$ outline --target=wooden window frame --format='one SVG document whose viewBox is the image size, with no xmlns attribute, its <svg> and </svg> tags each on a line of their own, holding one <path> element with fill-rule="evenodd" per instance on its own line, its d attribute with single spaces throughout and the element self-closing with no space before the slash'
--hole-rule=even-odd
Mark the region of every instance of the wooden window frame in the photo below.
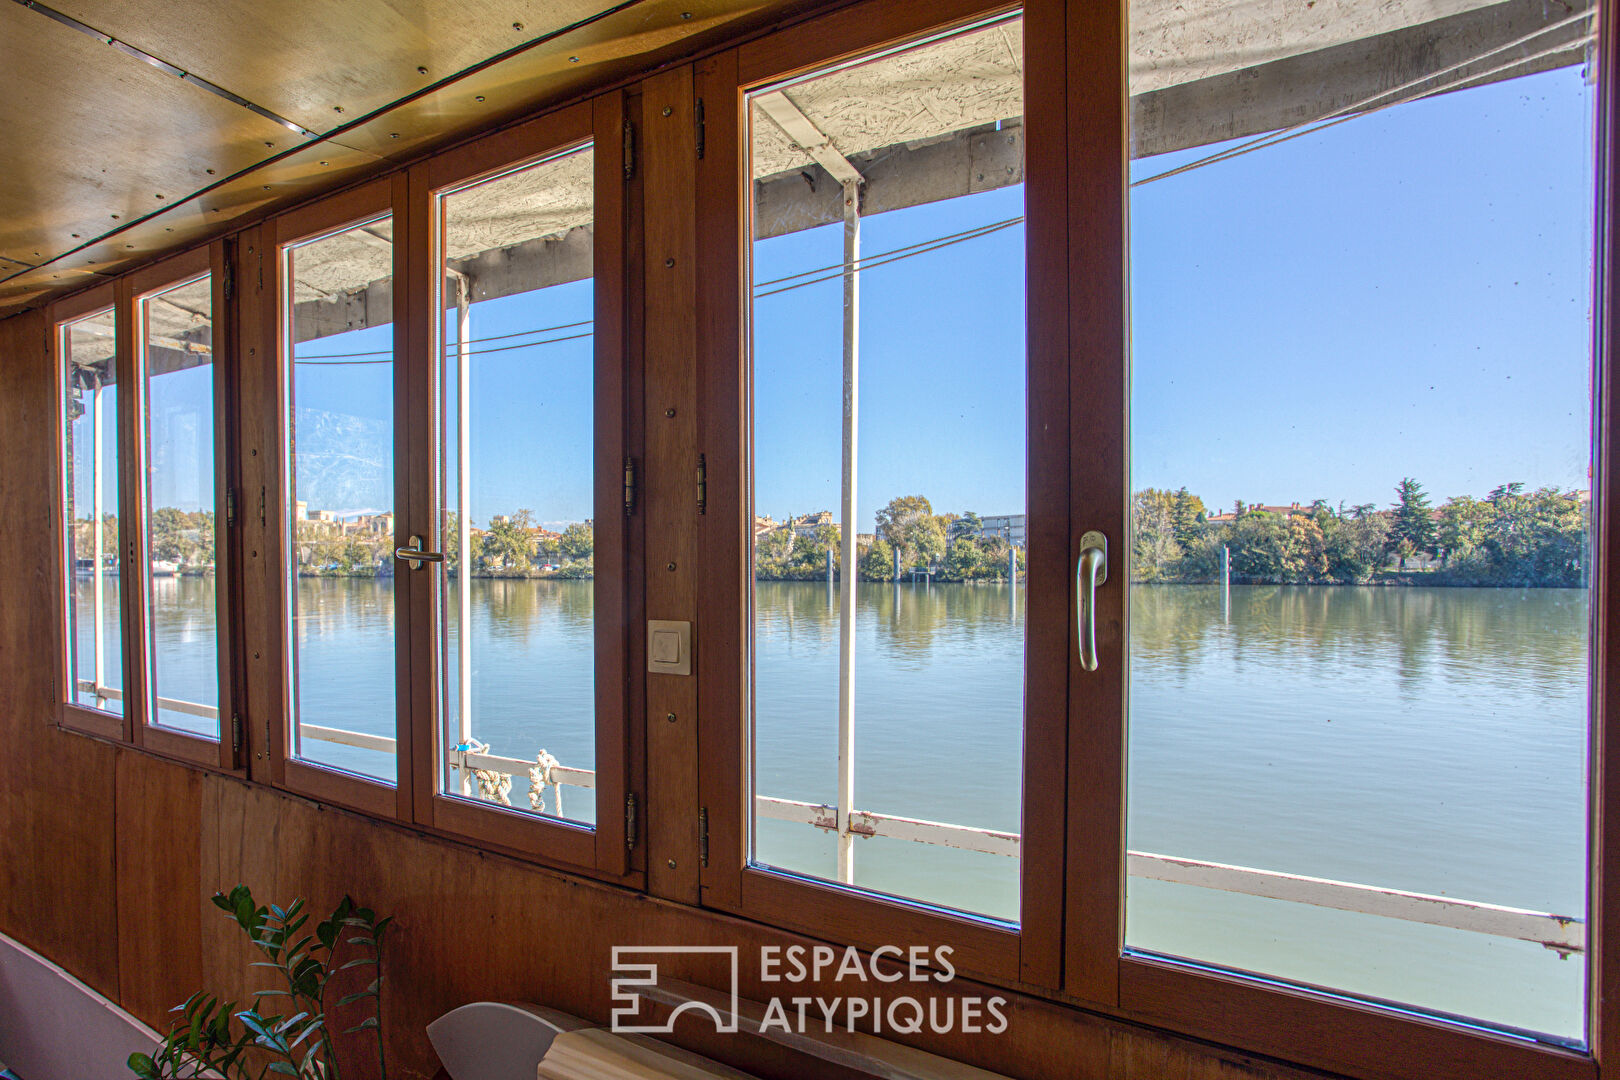
<svg viewBox="0 0 1620 1080">
<path fill-rule="evenodd" d="M 132 603 L 126 633 L 126 659 L 139 667 L 138 713 L 129 709 L 131 742 L 165 756 L 225 771 L 238 770 L 237 749 L 231 737 L 233 709 L 232 626 L 238 612 L 232 596 L 227 511 L 230 469 L 228 454 L 229 307 L 224 286 L 227 274 L 223 241 L 192 249 L 131 273 L 119 282 L 122 296 L 120 340 L 128 343 L 128 362 L 120 355 L 121 372 L 127 370 L 133 392 L 119 397 L 129 437 L 122 441 L 120 462 L 131 491 L 120 501 L 135 520 L 131 530 L 125 533 L 127 570 L 122 586 Z M 157 725 L 150 638 L 150 583 L 146 567 L 150 557 L 146 532 L 147 492 L 147 397 L 144 322 L 141 305 L 150 296 L 206 275 L 210 282 L 214 350 L 211 377 L 213 390 L 216 547 L 216 639 L 218 682 L 219 737 L 202 736 Z M 131 541 L 139 558 L 130 556 Z"/>
<path fill-rule="evenodd" d="M 1615 413 L 1614 356 L 1606 332 L 1617 309 L 1610 271 L 1620 249 L 1603 212 L 1598 245 L 1600 331 L 1595 406 L 1602 421 L 1594 445 L 1595 542 L 1603 552 L 1593 596 L 1595 708 L 1592 713 L 1589 964 L 1590 1054 L 1490 1030 L 1485 1024 L 1453 1023 L 1400 1007 L 1383 1007 L 1328 990 L 1316 991 L 1187 962 L 1126 952 L 1124 940 L 1126 700 L 1124 648 L 1127 588 L 1105 587 L 1096 593 L 1100 670 L 1082 673 L 1071 651 L 1070 668 L 1071 710 L 1068 809 L 1070 838 L 1065 943 L 1065 993 L 1088 1004 L 1130 1019 L 1323 1069 L 1390 1080 L 1467 1080 L 1488 1075 L 1594 1080 L 1599 1061 L 1620 1056 L 1614 1001 L 1606 1002 L 1601 988 L 1620 986 L 1620 979 L 1601 977 L 1617 963 L 1602 947 L 1606 895 L 1620 867 L 1606 851 L 1602 795 L 1620 798 L 1620 771 L 1604 761 L 1620 708 L 1603 667 L 1615 657 L 1604 627 L 1620 615 L 1620 597 L 1607 576 L 1620 554 L 1620 534 L 1607 516 L 1617 497 L 1615 449 L 1608 425 Z M 1089 283 L 1072 294 L 1069 333 L 1075 358 L 1069 395 L 1073 408 L 1095 419 L 1092 446 L 1073 463 L 1071 560 L 1078 560 L 1080 529 L 1098 529 L 1113 537 L 1128 537 L 1128 232 L 1129 96 L 1126 56 L 1128 0 L 1113 4 L 1069 5 L 1068 47 L 1069 229 L 1070 280 Z M 1616 140 L 1615 26 L 1602 18 L 1598 207 L 1605 211 L 1614 198 Z M 1121 541 L 1118 579 L 1122 583 L 1129 545 Z"/>
<path fill-rule="evenodd" d="M 1030 439 L 1028 626 L 1049 629 L 1026 637 L 1020 916 L 1017 927 L 749 864 L 752 589 L 752 368 L 746 322 L 749 249 L 746 95 L 750 90 L 1022 8 L 1026 43 L 1025 82 L 1026 208 L 1031 238 L 1064 232 L 1062 58 L 1052 46 L 1061 44 L 1065 4 L 1052 0 L 1016 4 L 961 0 L 940 3 L 875 1 L 846 8 L 720 54 L 698 65 L 696 94 L 705 101 L 706 153 L 698 162 L 697 217 L 702 222 L 698 305 L 699 373 L 709 504 L 700 526 L 705 607 L 698 658 L 701 732 L 700 799 L 707 812 L 710 857 L 702 872 L 702 902 L 711 907 L 861 948 L 920 942 L 952 948 L 952 964 L 968 975 L 1056 990 L 1060 984 L 1065 813 L 1049 796 L 1065 791 L 1067 688 L 1051 631 L 1073 621 L 1057 597 L 1067 596 L 1072 574 L 1062 555 L 1067 527 L 1068 441 Z M 1028 316 L 1028 431 L 1068 430 L 1067 264 L 1038 242 L 1026 245 Z M 1073 631 L 1059 633 L 1067 649 Z"/>
<path fill-rule="evenodd" d="M 438 194 L 590 142 L 593 147 L 594 466 L 593 489 L 594 532 L 596 824 L 591 827 L 440 793 L 441 687 L 438 634 L 444 613 L 439 610 L 438 568 L 412 578 L 409 608 L 411 671 L 409 726 L 414 766 L 408 780 L 417 824 L 497 850 L 622 883 L 638 884 L 641 872 L 631 863 L 624 808 L 630 787 L 628 524 L 623 507 L 622 465 L 630 436 L 626 406 L 624 96 L 616 90 L 558 109 L 417 164 L 409 170 L 411 237 L 405 288 L 409 429 L 424 436 L 411 440 L 409 534 L 439 539 L 435 486 L 437 457 L 442 439 L 433 390 L 442 337 L 442 227 Z"/>
<path fill-rule="evenodd" d="M 115 369 L 122 380 L 122 365 L 117 351 L 122 341 L 116 282 L 108 282 L 53 303 L 49 310 L 50 353 L 56 386 L 54 419 L 51 426 L 57 463 L 53 473 L 54 538 L 56 554 L 55 625 L 60 636 L 57 664 L 57 723 L 60 727 L 111 740 L 129 741 L 131 702 L 127 675 L 119 714 L 78 705 L 69 639 L 77 630 L 68 624 L 67 590 L 71 587 L 73 568 L 67 565 L 66 498 L 73 480 L 66 472 L 65 450 L 67 433 L 64 334 L 70 323 L 109 310 L 115 319 Z M 111 433 L 114 446 L 121 449 L 120 428 L 122 409 L 116 409 Z M 120 646 L 122 650 L 124 614 L 122 583 L 123 560 L 120 556 Z M 122 478 L 120 474 L 115 509 L 122 515 Z"/>
<path fill-rule="evenodd" d="M 279 215 L 260 229 L 258 341 L 262 344 L 255 386 L 275 391 L 242 405 L 262 412 L 253 428 L 274 433 L 274 446 L 255 456 L 263 506 L 263 528 L 257 537 L 264 555 L 255 589 L 266 601 L 265 619 L 275 632 L 261 634 L 259 646 L 268 656 L 269 679 L 262 680 L 262 701 L 257 703 L 253 723 L 264 725 L 269 782 L 291 792 L 386 819 L 411 822 L 412 743 L 406 724 L 411 692 L 412 656 L 408 647 L 411 582 L 408 574 L 395 574 L 395 713 L 396 775 L 393 784 L 295 757 L 293 750 L 291 624 L 288 458 L 291 344 L 282 298 L 287 292 L 285 272 L 288 251 L 294 246 L 390 214 L 393 231 L 392 322 L 393 332 L 394 459 L 396 544 L 404 544 L 406 512 L 410 496 L 405 373 L 408 350 L 408 289 L 403 286 L 412 237 L 406 173 L 397 172 Z"/>
</svg>

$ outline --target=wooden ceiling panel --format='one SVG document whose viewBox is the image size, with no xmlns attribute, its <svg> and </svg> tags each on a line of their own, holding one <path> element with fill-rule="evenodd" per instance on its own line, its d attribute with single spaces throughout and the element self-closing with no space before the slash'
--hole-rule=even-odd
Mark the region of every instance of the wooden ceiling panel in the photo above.
<svg viewBox="0 0 1620 1080">
<path fill-rule="evenodd" d="M 446 76 L 609 7 L 603 0 L 460 0 L 452 4 L 420 0 L 277 0 L 50 0 L 57 10 L 319 133 L 383 107 Z"/>
<path fill-rule="evenodd" d="M 209 94 L 21 6 L 0 3 L 0 69 L 6 72 L 6 91 L 0 98 L 4 183 L 0 185 L 0 256 L 32 265 L 187 196 L 216 177 L 247 168 L 270 153 L 265 143 L 283 141 L 291 133 L 254 113 Z"/>
<path fill-rule="evenodd" d="M 313 141 L 239 104 L 29 8 L 0 0 L 0 66 L 10 77 L 0 110 L 0 318 L 162 255 L 220 235 L 443 146 L 706 49 L 830 0 L 643 0 L 473 71 L 469 70 L 550 29 L 613 9 L 607 0 L 512 0 L 505 8 L 484 0 L 449 7 L 420 0 L 294 0 L 284 3 L 249 0 L 57 0 L 54 9 L 288 119 L 332 134 Z M 332 111 L 331 97 L 347 97 L 342 115 Z"/>
</svg>

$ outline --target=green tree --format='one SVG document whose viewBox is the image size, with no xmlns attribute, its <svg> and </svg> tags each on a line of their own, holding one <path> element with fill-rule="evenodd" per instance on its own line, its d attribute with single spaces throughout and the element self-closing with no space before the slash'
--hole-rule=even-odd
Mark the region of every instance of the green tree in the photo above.
<svg viewBox="0 0 1620 1080">
<path fill-rule="evenodd" d="M 1397 500 L 1392 509 L 1392 518 L 1387 542 L 1389 550 L 1399 554 L 1403 570 L 1408 558 L 1417 553 L 1435 554 L 1436 546 L 1436 526 L 1431 511 L 1427 494 L 1415 479 L 1408 477 L 1401 479 L 1396 488 Z"/>
<path fill-rule="evenodd" d="M 534 515 L 529 509 L 520 509 L 515 513 L 493 522 L 486 534 L 483 547 L 485 556 L 491 565 L 510 570 L 525 570 L 529 567 L 533 551 L 533 540 L 530 531 Z"/>
<path fill-rule="evenodd" d="M 861 579 L 873 581 L 887 581 L 892 579 L 894 571 L 893 551 L 889 543 L 881 539 L 875 539 L 866 549 L 859 559 L 859 572 Z"/>
<path fill-rule="evenodd" d="M 1150 488 L 1137 492 L 1133 499 L 1132 523 L 1133 527 L 1132 562 L 1134 580 L 1146 582 L 1173 580 L 1182 551 L 1177 535 L 1178 493 Z"/>
<path fill-rule="evenodd" d="M 594 549 L 594 532 L 592 523 L 574 523 L 567 526 L 557 543 L 561 553 L 569 559 L 578 560 L 591 557 Z"/>
<path fill-rule="evenodd" d="M 1174 495 L 1172 514 L 1173 529 L 1176 543 L 1184 548 L 1195 540 L 1207 518 L 1207 513 L 1201 498 L 1191 494 L 1184 485 Z"/>
<path fill-rule="evenodd" d="M 895 497 L 874 515 L 880 535 L 890 543 L 896 554 L 896 561 L 903 571 L 908 567 L 939 562 L 945 551 L 945 532 L 940 519 L 934 515 L 929 500 L 921 495 Z"/>
</svg>

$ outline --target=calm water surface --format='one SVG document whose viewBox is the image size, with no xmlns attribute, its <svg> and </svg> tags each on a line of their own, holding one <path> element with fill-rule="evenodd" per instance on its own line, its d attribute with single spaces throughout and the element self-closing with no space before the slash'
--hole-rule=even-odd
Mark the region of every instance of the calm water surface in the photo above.
<svg viewBox="0 0 1620 1080">
<path fill-rule="evenodd" d="M 1228 612 L 1217 587 L 1153 586 L 1133 590 L 1128 831 L 1130 848 L 1583 916 L 1588 596 L 1580 590 L 1234 587 Z M 863 809 L 997 829 L 1019 829 L 1024 595 L 1002 586 L 861 585 L 857 623 L 857 805 Z M 1571 1037 L 1580 1036 L 1582 966 L 1536 945 L 1133 878 L 1128 893 L 1128 944 Z M 593 767 L 590 582 L 473 581 L 474 733 L 498 754 L 527 758 L 543 747 L 569 766 Z M 819 803 L 836 801 L 837 602 L 824 583 L 760 582 L 756 596 L 757 792 Z M 304 579 L 300 584 L 299 638 L 307 722 L 393 735 L 393 595 L 390 581 Z M 1017 917 L 1015 860 L 889 840 L 857 842 L 857 883 L 1006 918 Z M 822 876 L 833 874 L 833 838 L 806 826 L 760 821 L 755 855 L 760 861 Z M 211 622 L 212 581 L 182 578 L 156 634 L 166 656 L 181 657 Z M 383 756 L 306 741 L 306 755 L 360 770 L 392 773 Z M 171 660 L 165 694 L 209 694 L 208 665 Z M 590 792 L 567 788 L 567 817 L 592 820 Z M 519 776 L 512 801 L 526 806 Z"/>
</svg>

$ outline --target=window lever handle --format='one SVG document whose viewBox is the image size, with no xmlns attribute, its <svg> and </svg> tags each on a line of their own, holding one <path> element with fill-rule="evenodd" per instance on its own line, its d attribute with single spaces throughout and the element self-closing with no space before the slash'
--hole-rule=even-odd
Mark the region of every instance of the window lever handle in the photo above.
<svg viewBox="0 0 1620 1080">
<path fill-rule="evenodd" d="M 1095 627 L 1095 593 L 1097 587 L 1107 580 L 1107 539 L 1101 532 L 1089 531 L 1084 534 L 1081 541 L 1081 551 L 1077 573 L 1077 610 L 1080 664 L 1084 671 L 1095 671 L 1098 667 Z"/>
<path fill-rule="evenodd" d="M 410 546 L 395 548 L 394 557 L 399 560 L 410 562 L 413 570 L 421 570 L 427 562 L 441 563 L 445 560 L 442 552 L 424 550 L 425 543 L 422 537 L 418 535 L 412 535 L 409 539 Z"/>
</svg>

